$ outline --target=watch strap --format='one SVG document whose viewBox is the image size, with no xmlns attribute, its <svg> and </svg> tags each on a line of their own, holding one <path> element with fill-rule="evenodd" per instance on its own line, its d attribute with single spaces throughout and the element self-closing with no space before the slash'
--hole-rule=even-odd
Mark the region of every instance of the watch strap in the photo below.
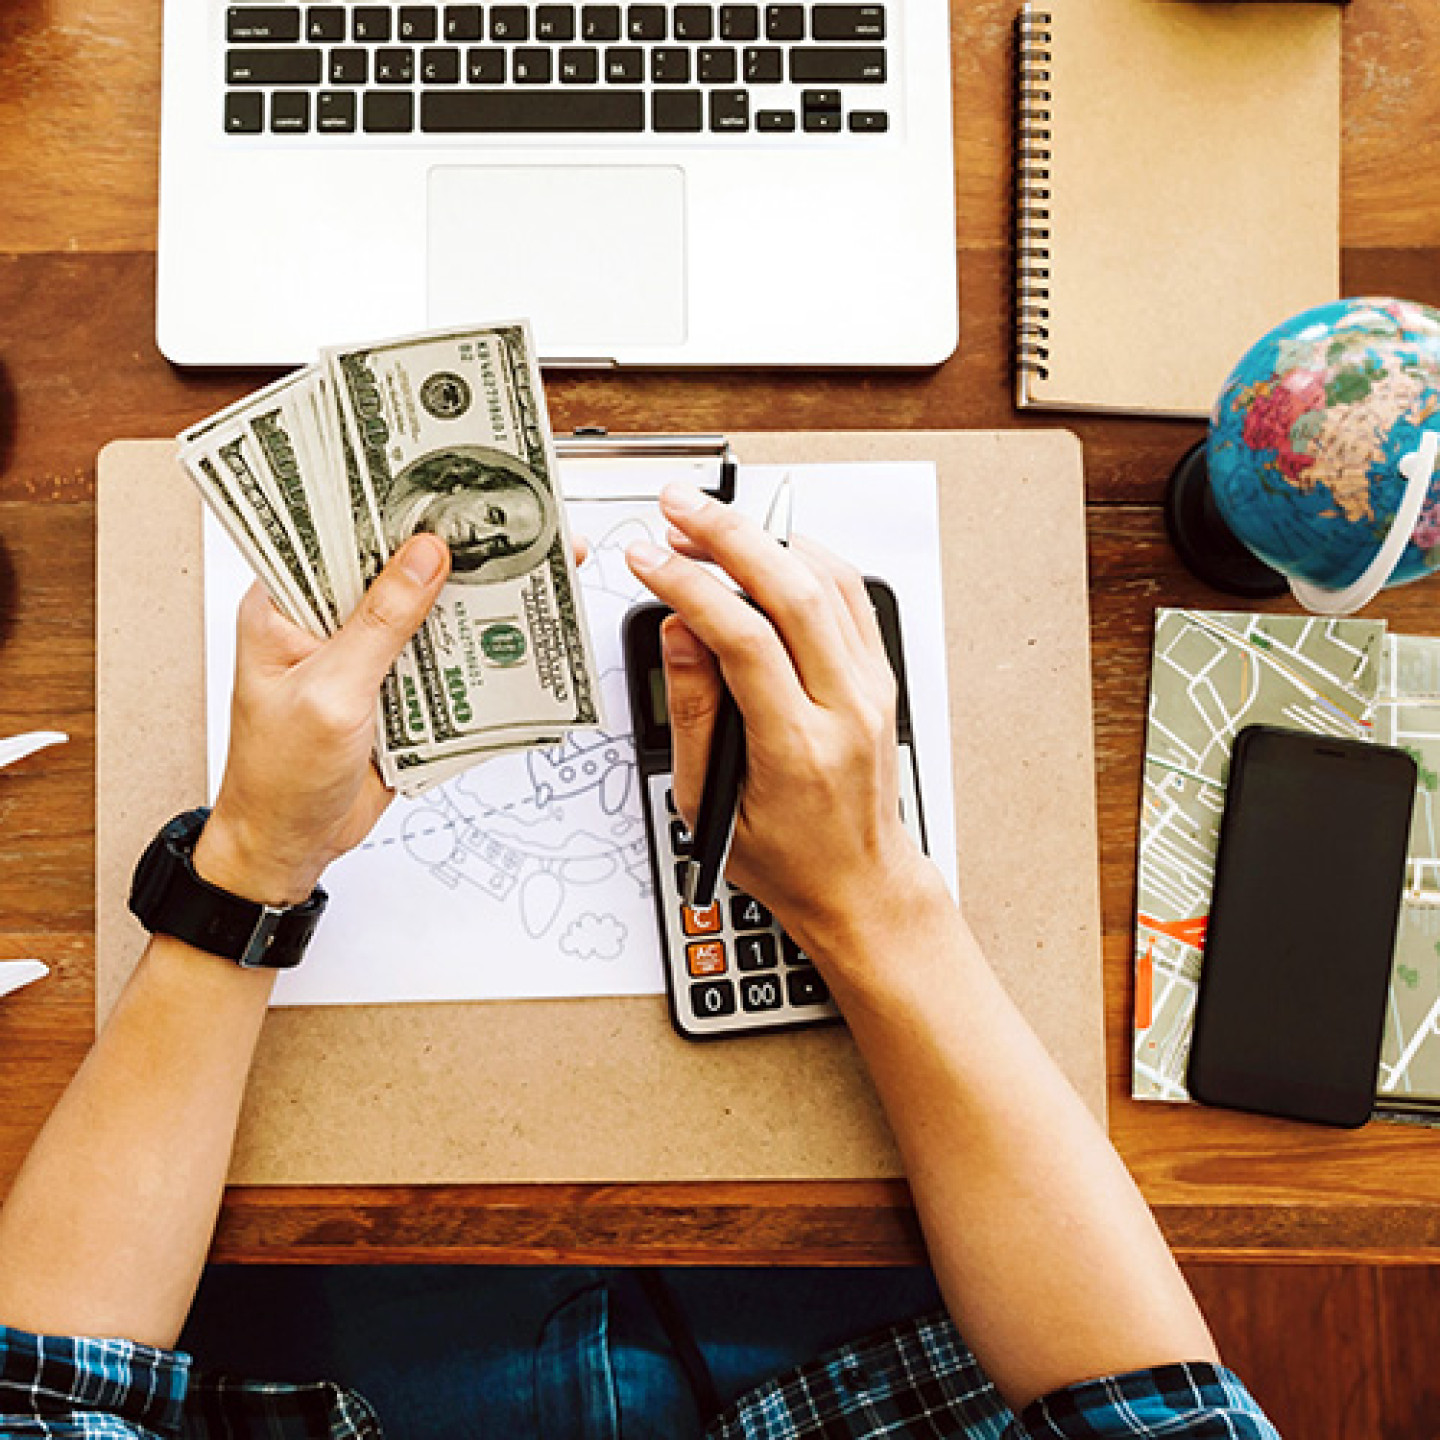
<svg viewBox="0 0 1440 1440">
<path fill-rule="evenodd" d="M 193 867 L 193 851 L 210 811 L 201 808 L 180 814 L 160 831 L 137 866 L 129 903 L 130 909 L 151 932 L 170 935 L 201 950 L 232 960 L 246 968 L 289 969 L 300 963 L 327 904 L 326 894 L 319 886 L 303 904 L 279 908 L 237 896 L 203 879 Z"/>
</svg>

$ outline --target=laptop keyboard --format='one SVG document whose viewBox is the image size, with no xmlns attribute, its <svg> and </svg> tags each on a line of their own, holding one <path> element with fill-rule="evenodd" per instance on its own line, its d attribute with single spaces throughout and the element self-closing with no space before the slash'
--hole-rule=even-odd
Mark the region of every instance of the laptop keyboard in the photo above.
<svg viewBox="0 0 1440 1440">
<path fill-rule="evenodd" d="M 892 104 L 884 4 L 555 4 L 369 5 L 241 4 L 226 9 L 224 129 L 231 135 L 489 135 L 639 133 L 733 135 L 875 134 L 888 131 Z"/>
</svg>

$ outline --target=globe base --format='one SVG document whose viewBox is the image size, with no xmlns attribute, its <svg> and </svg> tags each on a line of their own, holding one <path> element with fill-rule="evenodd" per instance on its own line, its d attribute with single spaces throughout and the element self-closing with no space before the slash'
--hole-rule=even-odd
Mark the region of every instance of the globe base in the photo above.
<svg viewBox="0 0 1440 1440">
<path fill-rule="evenodd" d="M 1279 572 L 1258 558 L 1235 536 L 1216 506 L 1208 473 L 1204 440 L 1189 449 L 1175 467 L 1167 488 L 1164 511 L 1168 535 L 1182 562 L 1199 580 L 1225 593 L 1253 599 L 1275 598 L 1288 593 L 1288 583 Z"/>
</svg>

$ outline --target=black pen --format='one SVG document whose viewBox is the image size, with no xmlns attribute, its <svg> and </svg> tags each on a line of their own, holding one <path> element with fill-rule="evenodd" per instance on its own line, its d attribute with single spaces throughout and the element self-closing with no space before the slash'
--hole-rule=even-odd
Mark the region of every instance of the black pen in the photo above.
<svg viewBox="0 0 1440 1440">
<path fill-rule="evenodd" d="M 744 724 L 734 698 L 722 680 L 722 692 L 712 732 L 709 755 L 685 881 L 684 903 L 692 909 L 704 910 L 712 904 L 731 844 L 746 766 Z M 764 523 L 765 532 L 786 545 L 790 536 L 792 505 L 790 478 L 786 473 L 779 482 Z"/>
</svg>

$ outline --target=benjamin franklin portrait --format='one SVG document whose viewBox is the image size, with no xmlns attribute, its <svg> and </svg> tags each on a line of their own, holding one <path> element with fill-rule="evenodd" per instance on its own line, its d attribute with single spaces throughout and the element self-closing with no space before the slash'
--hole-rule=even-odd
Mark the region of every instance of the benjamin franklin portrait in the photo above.
<svg viewBox="0 0 1440 1440">
<path fill-rule="evenodd" d="M 535 568 L 552 546 L 558 525 L 553 501 L 536 475 L 517 458 L 485 447 L 457 445 L 417 460 L 399 475 L 384 503 L 385 536 L 393 549 L 420 530 L 434 533 L 446 542 L 452 552 L 452 582 L 486 584 L 513 578 Z"/>
</svg>

